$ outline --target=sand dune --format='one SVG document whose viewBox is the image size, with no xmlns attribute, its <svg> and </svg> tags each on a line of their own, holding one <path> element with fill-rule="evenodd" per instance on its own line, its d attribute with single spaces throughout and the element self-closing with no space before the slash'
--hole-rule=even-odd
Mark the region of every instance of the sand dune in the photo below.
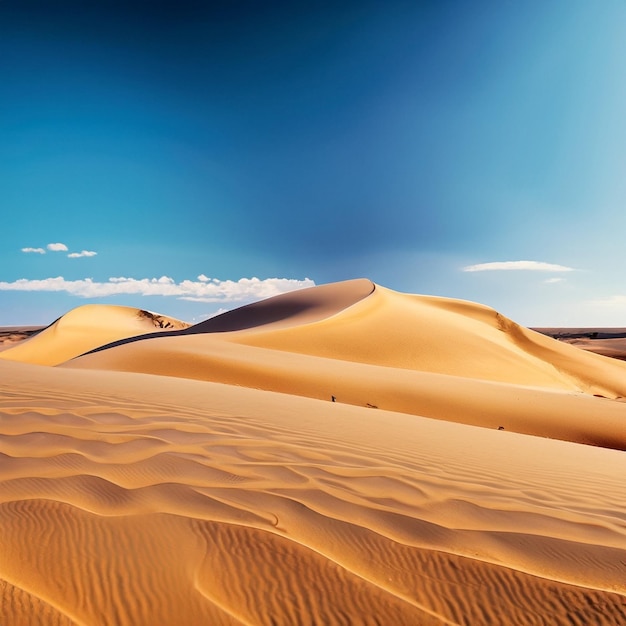
<svg viewBox="0 0 626 626">
<path fill-rule="evenodd" d="M 111 305 L 84 305 L 71 311 L 34 336 L 20 342 L 1 353 L 0 358 L 17 361 L 46 365 L 56 365 L 104 344 L 120 339 L 151 332 L 156 330 L 179 329 L 189 327 L 187 323 L 165 316 L 137 308 Z"/>
<path fill-rule="evenodd" d="M 264 330 L 297 326 L 310 323 L 331 317 L 372 294 L 375 288 L 374 284 L 366 279 L 357 279 L 348 281 L 304 289 L 277 296 L 236 309 L 202 322 L 184 331 L 188 333 L 223 332 L 256 329 L 260 328 Z"/>
<path fill-rule="evenodd" d="M 0 623 L 12 624 L 148 625 L 261 624 L 623 624 L 626 616 L 626 455 L 626 403 L 612 398 L 625 395 L 625 364 L 592 354 L 522 328 L 487 307 L 461 301 L 400 294 L 359 280 L 296 292 L 245 307 L 190 328 L 154 333 L 154 320 L 137 319 L 137 310 L 104 307 L 72 312 L 44 332 L 1 354 L 20 357 L 0 360 Z"/>
<path fill-rule="evenodd" d="M 612 396 L 626 396 L 626 365 L 584 353 L 518 325 L 486 306 L 458 300 L 400 294 L 361 279 L 290 293 L 239 309 L 183 330 L 163 334 L 138 336 L 132 352 L 139 352 L 156 339 L 164 355 L 176 350 L 178 345 L 191 345 L 201 355 L 205 344 L 211 347 L 216 339 L 271 350 L 366 364 L 459 376 L 490 381 L 586 392 Z M 83 358 L 80 364 L 106 358 L 106 369 L 112 369 L 115 357 L 111 355 Z M 343 288 L 346 292 L 343 301 L 330 303 Z M 115 341 L 113 353 L 130 340 Z M 286 317 L 284 311 L 297 311 L 293 319 Z M 261 312 L 258 324 L 253 322 L 257 308 Z M 133 367 L 134 371 L 143 371 L 137 362 Z M 132 355 L 129 349 L 124 351 L 126 357 Z M 180 338 L 194 336 L 193 340 Z M 76 360 L 71 366 L 80 366 Z"/>
<path fill-rule="evenodd" d="M 626 403 L 608 402 L 593 395 L 613 398 L 626 396 L 626 364 L 578 350 L 517 325 L 488 307 L 462 301 L 400 294 L 378 286 L 373 292 L 360 281 L 351 281 L 347 286 L 350 293 L 356 285 L 367 297 L 349 298 L 350 306 L 332 310 L 332 316 L 277 328 L 272 324 L 253 327 L 242 314 L 244 329 L 213 333 L 207 324 L 160 336 L 144 335 L 69 361 L 65 367 L 141 372 L 219 382 L 328 400 L 334 395 L 340 402 L 377 408 L 596 445 L 626 449 Z M 297 292 L 276 298 L 286 309 L 290 299 L 303 298 Z M 309 302 L 314 301 L 319 288 L 303 290 Z M 269 312 L 272 302 L 266 301 L 265 319 L 275 319 Z M 329 292 L 322 291 L 323 302 Z"/>
</svg>

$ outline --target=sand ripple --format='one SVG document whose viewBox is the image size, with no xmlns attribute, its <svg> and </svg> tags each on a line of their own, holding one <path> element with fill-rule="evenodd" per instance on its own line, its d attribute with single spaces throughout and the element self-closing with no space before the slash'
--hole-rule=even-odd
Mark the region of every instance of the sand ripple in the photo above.
<svg viewBox="0 0 626 626">
<path fill-rule="evenodd" d="M 0 590 L 4 623 L 89 624 L 489 624 L 621 624 L 626 611 L 626 504 L 623 488 L 626 459 L 619 452 L 300 398 L 286 399 L 276 394 L 193 381 L 43 369 L 29 385 L 23 376 L 9 380 L 9 363 L 0 388 Z"/>
</svg>

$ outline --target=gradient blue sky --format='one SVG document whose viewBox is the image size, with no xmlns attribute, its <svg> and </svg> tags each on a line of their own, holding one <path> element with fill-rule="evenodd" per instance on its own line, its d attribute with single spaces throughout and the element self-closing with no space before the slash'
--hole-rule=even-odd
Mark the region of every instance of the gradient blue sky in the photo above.
<svg viewBox="0 0 626 626">
<path fill-rule="evenodd" d="M 285 289 L 364 276 L 393 289 L 480 301 L 527 325 L 626 326 L 626 4 L 625 0 L 520 2 L 185 2 L 39 2 L 3 0 L 0 4 L 0 325 L 48 323 L 73 307 L 90 302 L 137 305 L 191 321 Z M 68 250 L 48 250 L 56 242 Z"/>
</svg>

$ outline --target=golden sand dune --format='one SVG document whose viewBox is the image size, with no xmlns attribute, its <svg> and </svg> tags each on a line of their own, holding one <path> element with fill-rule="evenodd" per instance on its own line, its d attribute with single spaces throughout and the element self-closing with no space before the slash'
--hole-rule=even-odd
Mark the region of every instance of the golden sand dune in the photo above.
<svg viewBox="0 0 626 626">
<path fill-rule="evenodd" d="M 178 329 L 187 328 L 189 324 L 176 319 L 147 311 L 130 307 L 110 305 L 83 305 L 71 311 L 34 336 L 2 352 L 0 358 L 17 361 L 46 365 L 56 365 L 99 346 L 121 339 L 157 330 Z"/>
<path fill-rule="evenodd" d="M 179 624 L 619 624 L 626 611 L 626 502 L 623 487 L 626 457 L 617 451 L 221 384 L 137 374 L 47 368 L 0 361 L 0 604 L 5 624 Z"/>
<path fill-rule="evenodd" d="M 592 396 L 626 397 L 626 364 L 581 351 L 517 325 L 486 306 L 456 300 L 418 296 L 407 296 L 360 280 L 283 295 L 265 302 L 262 319 L 272 323 L 252 325 L 254 306 L 237 314 L 225 325 L 218 318 L 186 330 L 119 341 L 115 345 L 67 362 L 66 367 L 140 372 L 218 382 L 329 400 L 333 395 L 340 402 L 413 414 L 626 450 L 626 403 L 609 402 Z M 303 322 L 297 325 L 281 316 L 283 311 L 299 307 Z M 343 300 L 330 307 L 327 302 L 343 292 Z M 234 330 L 233 319 L 241 322 L 240 330 Z M 318 310 L 332 314 L 319 319 Z M 233 331 L 212 332 L 227 326 Z M 314 310 L 310 315 L 303 303 Z"/>
<path fill-rule="evenodd" d="M 612 398 L 626 395 L 625 364 L 585 352 L 522 328 L 485 306 L 448 299 L 404 295 L 358 280 L 296 292 L 245 307 L 190 328 L 159 333 L 129 310 L 96 306 L 81 324 L 68 313 L 62 324 L 2 353 L 9 356 L 22 346 L 21 359 L 0 359 L 0 624 L 108 626 L 259 624 L 516 624 L 624 624 L 626 617 L 626 455 L 626 403 Z M 43 367 L 37 363 L 58 362 L 101 346 L 58 367 Z"/>
<path fill-rule="evenodd" d="M 402 294 L 377 286 L 371 295 L 338 315 L 304 327 L 270 330 L 253 335 L 246 334 L 231 340 L 244 344 L 337 359 L 510 383 L 586 391 L 600 389 L 612 395 L 626 395 L 626 366 L 588 355 L 520 326 L 489 307 L 461 300 Z"/>
</svg>

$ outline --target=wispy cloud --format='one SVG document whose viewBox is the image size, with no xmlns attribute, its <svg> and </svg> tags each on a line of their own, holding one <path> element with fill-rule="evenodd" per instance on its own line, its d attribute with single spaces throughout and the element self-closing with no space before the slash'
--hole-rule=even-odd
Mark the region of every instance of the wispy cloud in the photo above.
<svg viewBox="0 0 626 626">
<path fill-rule="evenodd" d="M 50 243 L 46 246 L 48 250 L 57 252 L 58 251 L 67 252 L 68 248 L 65 244 L 61 243 Z"/>
<path fill-rule="evenodd" d="M 549 278 L 543 281 L 546 284 L 553 284 L 566 281 L 565 280 L 565 279 L 561 277 L 551 277 L 553 278 Z"/>
<path fill-rule="evenodd" d="M 589 301 L 589 304 L 596 306 L 607 308 L 618 309 L 626 309 L 626 295 L 615 295 L 607 298 L 594 300 Z"/>
<path fill-rule="evenodd" d="M 573 268 L 561 265 L 543 262 L 522 260 L 523 261 L 515 261 L 493 262 L 470 265 L 462 268 L 462 271 L 467 272 L 494 271 L 537 271 L 566 272 L 575 271 L 575 268 Z"/>
<path fill-rule="evenodd" d="M 74 252 L 67 255 L 70 259 L 71 258 L 92 257 L 97 255 L 97 252 L 93 251 L 82 250 L 81 252 Z"/>
<path fill-rule="evenodd" d="M 20 250 L 24 253 L 31 253 L 44 254 L 46 253 L 45 249 L 41 248 L 27 247 L 25 247 Z"/>
<path fill-rule="evenodd" d="M 94 298 L 121 295 L 164 296 L 198 302 L 235 302 L 262 299 L 303 288 L 315 286 L 315 282 L 307 278 L 303 280 L 280 278 L 270 278 L 262 280 L 258 278 L 243 278 L 237 281 L 212 279 L 194 281 L 188 280 L 177 282 L 169 277 L 135 279 L 127 277 L 113 277 L 105 282 L 94 281 L 90 278 L 75 280 L 67 280 L 60 276 L 38 280 L 21 279 L 11 282 L 0 282 L 0 291 L 63 292 L 79 297 Z"/>
</svg>

